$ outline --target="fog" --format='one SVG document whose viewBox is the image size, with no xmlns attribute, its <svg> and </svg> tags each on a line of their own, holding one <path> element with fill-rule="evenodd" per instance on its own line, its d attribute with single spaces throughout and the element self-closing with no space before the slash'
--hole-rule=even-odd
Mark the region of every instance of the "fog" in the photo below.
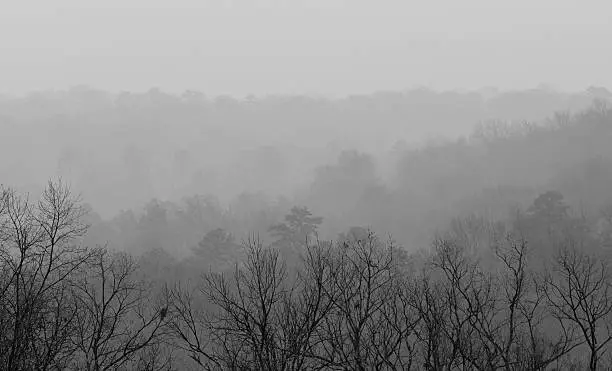
<svg viewBox="0 0 612 371">
<path fill-rule="evenodd" d="M 608 17 L 611 7 L 606 1 L 591 1 L 587 6 L 572 0 L 492 2 L 481 0 L 432 2 L 405 0 L 358 1 L 320 0 L 313 1 L 129 0 L 90 1 L 60 0 L 51 2 L 42 0 L 14 1 L 4 0 L 0 17 L 0 42 L 2 53 L 0 61 L 0 92 L 19 94 L 41 89 L 64 89 L 75 85 L 87 84 L 110 91 L 145 91 L 153 87 L 177 94 L 189 88 L 213 95 L 312 94 L 338 97 L 349 94 L 424 86 L 436 89 L 477 89 L 487 85 L 508 89 L 524 89 L 547 83 L 566 91 L 580 90 L 592 84 L 611 86 L 612 82 L 608 68 L 612 61 L 612 51 L 605 46 L 612 35 L 612 23 Z"/>
<path fill-rule="evenodd" d="M 611 6 L 603 2 L 547 1 L 322 1 L 57 0 L 0 2 L 0 370 L 294 370 L 533 370 L 612 370 L 612 90 Z"/>
<path fill-rule="evenodd" d="M 390 187 L 397 186 L 398 161 L 407 150 L 472 136 L 476 125 L 497 121 L 519 124 L 525 120 L 535 123 L 542 122 L 554 112 L 575 112 L 588 107 L 598 96 L 595 90 L 565 94 L 541 88 L 514 92 L 479 91 L 462 93 L 454 92 L 439 92 L 423 89 L 355 95 L 335 100 L 302 96 L 271 96 L 238 100 L 227 96 L 209 97 L 196 91 L 175 95 L 156 89 L 144 92 L 113 94 L 82 86 L 65 91 L 32 93 L 22 98 L 8 98 L 0 101 L 4 143 L 0 150 L 3 159 L 0 174 L 14 186 L 33 191 L 51 177 L 63 177 L 104 217 L 111 217 L 122 209 L 140 208 L 152 199 L 174 201 L 197 194 L 215 195 L 224 205 L 243 192 L 262 192 L 273 200 L 279 196 L 293 198 L 310 187 L 318 168 L 334 163 L 343 151 L 358 151 L 370 156 L 375 168 L 373 175 Z M 25 160 L 16 153 L 28 153 Z"/>
</svg>

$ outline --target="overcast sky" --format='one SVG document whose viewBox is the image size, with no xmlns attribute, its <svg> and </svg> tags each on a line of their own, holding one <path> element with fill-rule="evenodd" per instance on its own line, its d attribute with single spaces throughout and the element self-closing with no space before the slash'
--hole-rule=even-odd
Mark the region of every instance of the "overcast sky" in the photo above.
<svg viewBox="0 0 612 371">
<path fill-rule="evenodd" d="M 302 93 L 334 95 L 421 86 L 443 89 L 484 87 L 523 88 L 548 83 L 565 90 L 581 90 L 592 84 L 612 88 L 612 2 L 592 0 L 453 0 L 446 1 L 424 0 L 284 0 L 269 1 L 247 0 L 233 1 L 209 0 L 0 0 L 0 92 L 18 94 L 35 89 L 63 89 L 80 83 L 111 90 L 147 90 L 155 86 L 173 93 L 195 88 L 211 95 L 230 94 Z"/>
</svg>

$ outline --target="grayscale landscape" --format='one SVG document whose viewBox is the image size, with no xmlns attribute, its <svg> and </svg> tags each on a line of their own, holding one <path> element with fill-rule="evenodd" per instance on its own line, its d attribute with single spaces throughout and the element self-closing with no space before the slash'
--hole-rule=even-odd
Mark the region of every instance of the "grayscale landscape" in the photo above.
<svg viewBox="0 0 612 371">
<path fill-rule="evenodd" d="M 279 370 L 484 370 L 612 370 L 612 46 L 612 5 L 602 2 L 551 1 L 281 0 L 134 0 L 78 1 L 0 1 L 0 370 Z"/>
</svg>

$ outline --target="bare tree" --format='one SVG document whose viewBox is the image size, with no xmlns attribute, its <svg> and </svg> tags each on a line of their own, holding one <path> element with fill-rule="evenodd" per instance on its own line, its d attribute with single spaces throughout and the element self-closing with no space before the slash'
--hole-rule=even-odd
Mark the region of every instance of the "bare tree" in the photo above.
<svg viewBox="0 0 612 371">
<path fill-rule="evenodd" d="M 315 335 L 321 323 L 331 308 L 331 302 L 325 295 L 324 286 L 328 284 L 331 275 L 327 263 L 330 252 L 329 244 L 321 243 L 309 246 L 303 255 L 303 265 L 294 279 L 288 278 L 277 250 L 264 248 L 259 240 L 251 239 L 245 245 L 247 260 L 243 267 L 237 266 L 233 276 L 228 279 L 222 274 L 208 274 L 204 276 L 204 284 L 198 293 L 178 284 L 172 293 L 172 329 L 179 348 L 187 353 L 197 364 L 206 369 L 226 368 L 231 369 L 258 368 L 292 370 L 308 369 L 318 359 Z"/>
<path fill-rule="evenodd" d="M 207 311 L 200 311 L 197 304 L 189 291 L 177 289 L 173 294 L 173 303 L 174 321 L 172 327 L 183 349 L 188 351 L 192 359 L 207 369 L 216 366 L 231 369 L 262 369 L 269 370 L 284 369 L 291 355 L 283 342 L 282 322 L 285 317 L 284 310 L 290 290 L 287 285 L 285 268 L 280 259 L 277 250 L 265 248 L 260 241 L 253 238 L 246 241 L 247 258 L 243 266 L 236 265 L 235 271 L 231 279 L 222 273 L 211 273 L 204 275 L 204 281 L 200 291 L 210 306 Z"/>
<path fill-rule="evenodd" d="M 67 278 L 83 266 L 90 256 L 90 251 L 77 245 L 87 228 L 81 221 L 84 211 L 77 198 L 72 195 L 69 188 L 60 181 L 49 182 L 38 203 L 32 203 L 27 196 L 22 196 L 12 189 L 3 189 L 0 205 L 0 270 L 2 274 L 0 290 L 0 321 L 2 328 L 0 335 L 0 369 L 39 369 L 64 368 L 74 351 L 69 342 L 78 308 L 71 296 Z"/>
<path fill-rule="evenodd" d="M 596 257 L 578 249 L 575 245 L 571 244 L 559 250 L 555 263 L 550 271 L 546 276 L 544 291 L 547 302 L 555 318 L 569 326 L 574 326 L 581 335 L 581 339 L 587 346 L 589 350 L 589 370 L 596 370 L 607 347 L 612 338 L 611 316 L 612 310 L 612 301 L 611 274 L 607 261 Z"/>
<path fill-rule="evenodd" d="M 495 278 L 496 297 L 489 321 L 477 320 L 476 327 L 478 332 L 497 352 L 501 365 L 508 370 L 542 370 L 570 351 L 577 345 L 573 332 L 563 323 L 550 316 L 550 312 L 546 306 L 544 295 L 539 277 L 533 273 L 529 264 L 529 252 L 527 241 L 521 238 L 515 238 L 512 234 L 508 234 L 502 239 L 497 241 L 493 247 L 498 261 Z M 552 334 L 546 328 L 558 328 Z"/>
<path fill-rule="evenodd" d="M 281 321 L 283 330 L 283 345 L 291 356 L 287 366 L 287 370 L 300 370 L 317 368 L 320 361 L 318 333 L 323 322 L 334 306 L 326 287 L 330 287 L 333 277 L 333 273 L 328 263 L 333 250 L 333 244 L 326 242 L 317 241 L 317 244 L 308 245 L 302 257 L 302 266 L 298 269 L 295 282 L 291 286 L 290 294 L 285 296 L 283 311 L 284 316 Z"/>
<path fill-rule="evenodd" d="M 423 370 L 443 370 L 451 368 L 459 353 L 459 349 L 452 344 L 446 332 L 449 327 L 449 311 L 448 302 L 445 297 L 444 287 L 440 282 L 431 277 L 430 269 L 423 269 L 423 274 L 415 277 L 407 288 L 410 295 L 410 304 L 418 317 L 414 332 Z"/>
<path fill-rule="evenodd" d="M 72 279 L 72 289 L 78 305 L 78 310 L 74 317 L 76 326 L 74 334 L 71 339 L 76 349 L 71 365 L 74 369 L 85 370 L 105 370 L 134 369 L 141 367 L 145 369 L 162 369 L 168 366 L 166 360 L 159 359 L 160 349 L 165 336 L 168 311 L 168 302 L 151 297 L 152 292 L 146 283 L 135 278 L 137 267 L 135 260 L 125 253 L 113 253 L 104 248 L 97 248 L 86 268 Z M 155 354 L 151 353 L 151 349 L 158 349 Z"/>
<path fill-rule="evenodd" d="M 410 339 L 417 322 L 403 288 L 401 277 L 397 269 L 396 248 L 392 243 L 382 244 L 373 233 L 369 233 L 366 239 L 342 243 L 336 247 L 329 263 L 331 275 L 329 284 L 324 285 L 326 296 L 333 306 L 323 320 L 318 336 L 320 340 L 318 350 L 320 366 L 326 369 L 377 370 L 382 369 L 404 369 L 411 366 L 414 354 Z"/>
<path fill-rule="evenodd" d="M 334 244 L 320 241 L 307 247 L 295 276 L 288 275 L 276 249 L 263 247 L 258 240 L 247 241 L 247 259 L 243 266 L 238 266 L 230 279 L 221 274 L 205 274 L 199 297 L 184 287 L 175 289 L 172 298 L 172 327 L 180 347 L 197 363 L 204 368 L 288 370 L 338 369 L 409 369 L 414 361 L 413 330 L 418 320 L 411 305 L 394 257 L 394 246 L 382 246 L 372 233 L 367 239 L 349 244 Z"/>
<path fill-rule="evenodd" d="M 489 368 L 493 357 L 491 350 L 481 340 L 474 325 L 478 318 L 489 315 L 493 293 L 490 276 L 481 270 L 477 262 L 472 259 L 466 252 L 464 247 L 451 240 L 435 240 L 434 245 L 435 253 L 432 260 L 432 265 L 435 269 L 435 278 L 441 280 L 444 290 L 444 297 L 448 311 L 448 318 L 444 330 L 451 348 L 449 369 L 453 367 L 477 369 Z"/>
<path fill-rule="evenodd" d="M 492 223 L 489 223 L 484 217 L 473 214 L 466 215 L 468 216 L 457 218 L 453 218 L 450 223 L 450 227 L 446 238 L 454 240 L 466 249 L 470 253 L 477 253 L 481 251 L 484 245 L 488 244 L 492 233 L 494 232 Z"/>
<path fill-rule="evenodd" d="M 422 321 L 430 326 L 423 333 L 428 335 L 428 359 L 435 362 L 429 363 L 433 369 L 450 369 L 454 367 L 485 370 L 497 369 L 514 370 L 542 370 L 569 352 L 577 345 L 572 331 L 565 323 L 552 316 L 546 305 L 544 294 L 538 276 L 531 271 L 528 260 L 528 251 L 526 241 L 508 234 L 492 246 L 497 260 L 491 267 L 491 271 L 487 270 L 461 246 L 452 241 L 438 240 L 435 244 L 436 253 L 432 262 L 435 269 L 425 278 L 416 291 L 422 300 L 414 300 L 419 306 Z M 444 330 L 444 338 L 439 335 L 440 331 L 432 322 L 438 318 L 442 318 L 438 323 Z M 444 358 L 432 358 L 443 350 Z M 551 333 L 550 328 L 555 326 L 559 329 Z M 443 290 L 444 301 L 439 299 Z M 441 359 L 447 360 L 443 365 Z"/>
<path fill-rule="evenodd" d="M 217 369 L 222 368 L 223 357 L 217 354 L 217 349 L 211 335 L 213 330 L 206 315 L 205 303 L 198 291 L 193 289 L 188 285 L 178 283 L 170 292 L 170 301 L 169 313 L 171 317 L 169 324 L 171 334 L 173 339 L 172 345 L 183 352 L 199 366 L 204 369 Z"/>
</svg>

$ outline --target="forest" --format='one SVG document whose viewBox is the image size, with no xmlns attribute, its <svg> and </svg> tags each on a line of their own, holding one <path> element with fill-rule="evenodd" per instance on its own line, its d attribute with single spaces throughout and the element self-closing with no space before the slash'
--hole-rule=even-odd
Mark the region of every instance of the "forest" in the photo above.
<svg viewBox="0 0 612 371">
<path fill-rule="evenodd" d="M 38 93 L 23 97 L 0 97 L 1 158 L 0 239 L 0 370 L 605 370 L 612 369 L 612 135 L 612 93 L 594 86 L 583 93 L 562 93 L 543 88 L 521 91 L 437 92 L 425 89 L 378 93 L 335 100 L 302 96 L 211 98 L 195 91 L 176 96 L 159 91 L 113 94 L 81 86 L 70 91 Z"/>
</svg>

